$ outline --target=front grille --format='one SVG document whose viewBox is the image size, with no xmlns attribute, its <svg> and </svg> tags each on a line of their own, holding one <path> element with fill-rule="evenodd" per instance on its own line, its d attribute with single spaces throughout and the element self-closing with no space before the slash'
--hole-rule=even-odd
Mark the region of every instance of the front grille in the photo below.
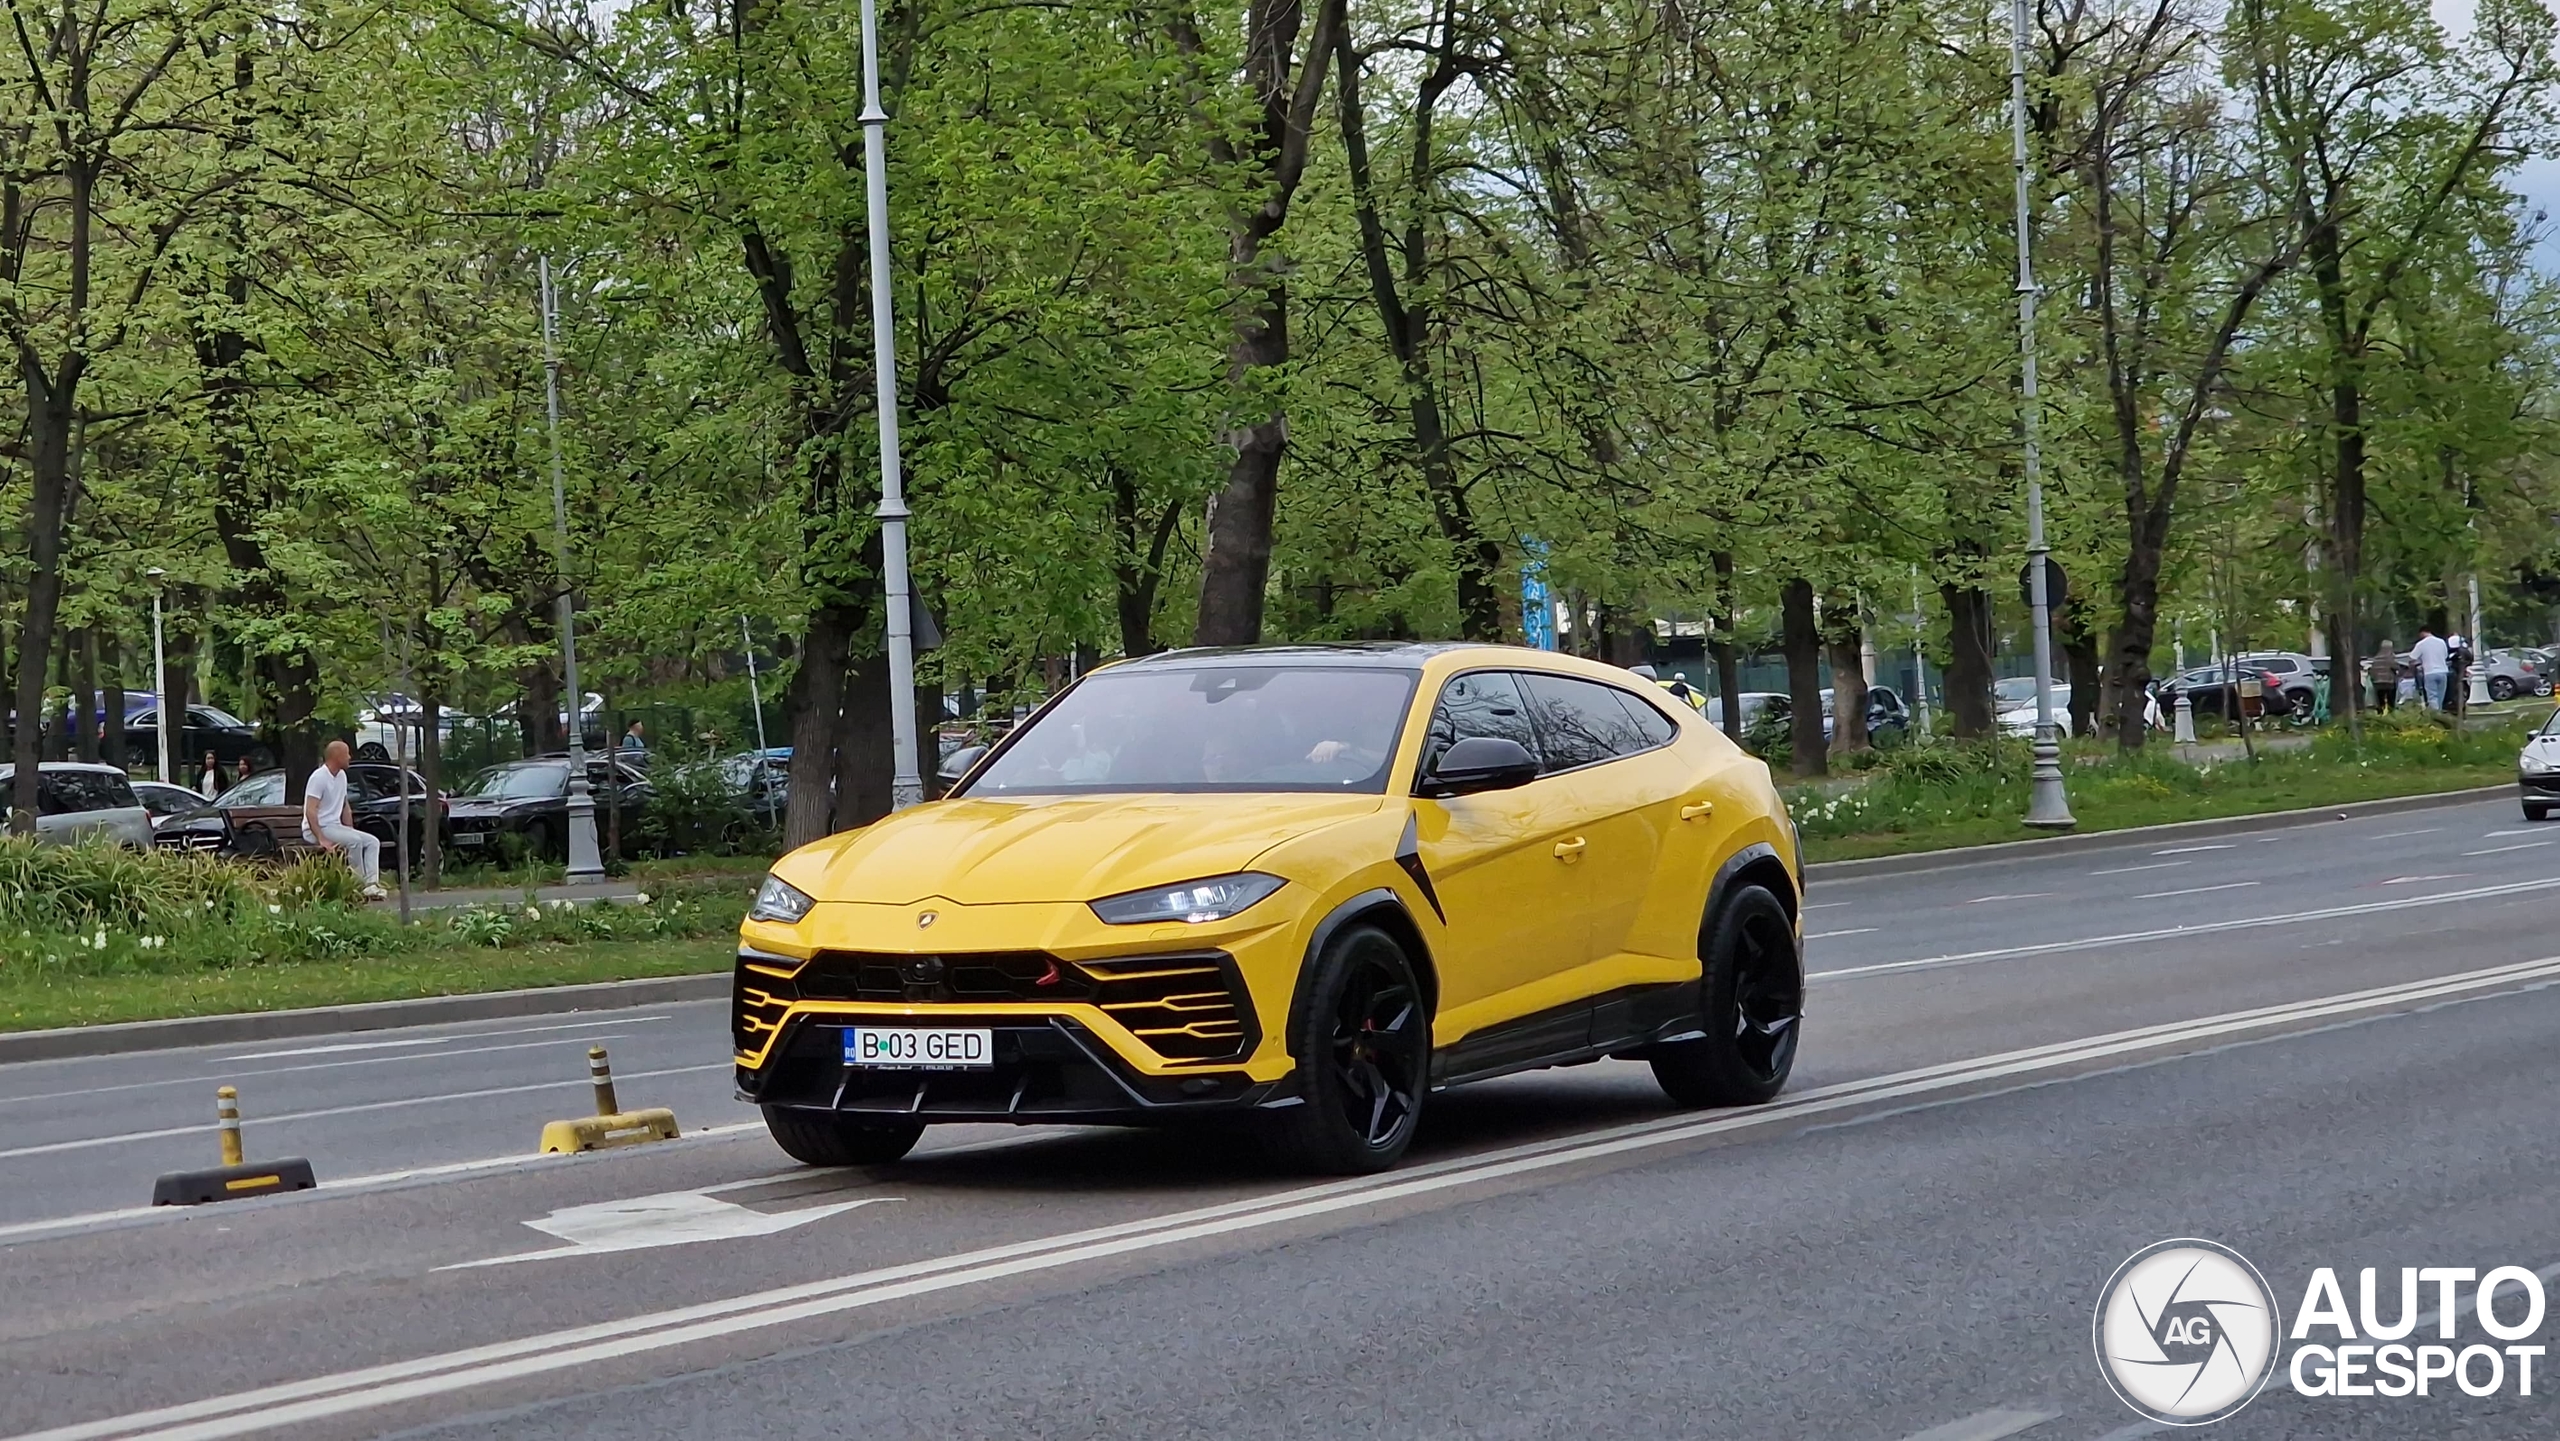
<svg viewBox="0 0 2560 1441">
<path fill-rule="evenodd" d="M 779 958 L 742 957 L 733 984 L 733 1041 L 741 1058 L 763 1051 L 791 1004 L 801 1001 L 867 1002 L 890 1004 L 1086 1003 L 1098 1006 L 1168 1062 L 1234 1061 L 1248 1051 L 1256 1036 L 1229 957 L 1213 952 L 1068 963 L 1038 951 L 918 955 L 824 952 L 802 964 Z"/>
</svg>

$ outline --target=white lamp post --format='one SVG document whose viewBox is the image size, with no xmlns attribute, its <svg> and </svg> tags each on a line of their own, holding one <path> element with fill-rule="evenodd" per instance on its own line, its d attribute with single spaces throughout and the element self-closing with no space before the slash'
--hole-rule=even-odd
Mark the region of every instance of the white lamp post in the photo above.
<svg viewBox="0 0 2560 1441">
<path fill-rule="evenodd" d="M 583 697 L 576 663 L 573 596 L 569 576 L 569 541 L 565 513 L 565 490 L 559 439 L 558 361 L 554 337 L 554 292 L 546 256 L 538 261 L 541 294 L 551 477 L 555 516 L 555 539 L 560 580 L 557 620 L 563 651 L 568 731 L 567 860 L 565 880 L 572 884 L 599 882 L 605 877 L 595 829 L 594 804 L 587 779 L 583 733 Z"/>
<path fill-rule="evenodd" d="M 166 573 L 164 569 L 154 566 L 144 572 L 154 585 L 152 604 L 157 778 L 164 783 L 175 783 L 172 772 L 172 740 L 163 630 L 163 583 Z"/>
<path fill-rule="evenodd" d="M 895 354 L 885 170 L 885 112 L 880 99 L 875 0 L 861 0 L 860 21 L 864 77 L 864 108 L 859 118 L 865 137 L 866 200 L 872 293 L 871 306 L 875 356 L 875 389 L 883 497 L 875 513 L 881 522 L 894 766 L 892 788 L 892 808 L 905 808 L 923 801 L 923 785 L 917 758 L 918 719 L 915 708 L 914 659 L 907 540 L 908 509 L 903 497 L 896 395 Z"/>
<path fill-rule="evenodd" d="M 2023 469 L 2027 498 L 2029 593 L 2036 679 L 2036 728 L 2032 751 L 2030 808 L 2024 824 L 2041 829 L 2067 829 L 2077 824 L 2069 810 L 2060 765 L 2052 698 L 2052 664 L 2046 545 L 2039 467 L 2039 429 L 2035 322 L 2038 293 L 2031 266 L 2030 175 L 2026 120 L 2025 56 L 2029 30 L 2027 0 L 2012 0 L 2012 62 L 2010 74 L 2013 130 L 2014 192 L 2021 358 Z"/>
</svg>

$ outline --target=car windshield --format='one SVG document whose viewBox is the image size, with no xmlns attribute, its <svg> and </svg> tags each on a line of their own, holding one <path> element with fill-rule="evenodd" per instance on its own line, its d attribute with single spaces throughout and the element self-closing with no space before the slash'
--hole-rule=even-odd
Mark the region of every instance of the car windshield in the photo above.
<svg viewBox="0 0 2560 1441">
<path fill-rule="evenodd" d="M 1401 669 L 1245 665 L 1215 668 L 1105 670 L 1079 683 L 1011 739 L 966 794 L 1307 791 L 1383 793 L 1389 764 L 1418 677 Z"/>
<path fill-rule="evenodd" d="M 477 774 L 461 793 L 476 798 L 506 800 L 544 799 L 559 797 L 566 793 L 567 768 L 561 765 L 494 766 Z"/>
<path fill-rule="evenodd" d="M 2556 709 L 2543 725 L 2538 733 L 2542 735 L 2560 735 L 2560 709 Z"/>
</svg>

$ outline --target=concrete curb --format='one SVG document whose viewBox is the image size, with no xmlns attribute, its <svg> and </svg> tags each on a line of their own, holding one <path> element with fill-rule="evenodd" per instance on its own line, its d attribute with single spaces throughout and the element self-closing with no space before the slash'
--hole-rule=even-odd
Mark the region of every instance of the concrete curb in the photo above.
<svg viewBox="0 0 2560 1441">
<path fill-rule="evenodd" d="M 0 1064 L 301 1037 L 434 1024 L 566 1013 L 727 998 L 732 983 L 729 972 L 722 972 L 266 1012 L 254 1012 L 0 1034 Z"/>
<path fill-rule="evenodd" d="M 2163 840 L 2201 838 L 2277 829 L 2335 819 L 2351 819 L 2513 798 L 2517 788 L 2510 782 L 2498 785 L 2309 808 L 2068 835 L 1854 860 L 1813 863 L 1805 867 L 1808 884 L 1998 863 L 2050 855 L 2146 845 Z"/>
</svg>

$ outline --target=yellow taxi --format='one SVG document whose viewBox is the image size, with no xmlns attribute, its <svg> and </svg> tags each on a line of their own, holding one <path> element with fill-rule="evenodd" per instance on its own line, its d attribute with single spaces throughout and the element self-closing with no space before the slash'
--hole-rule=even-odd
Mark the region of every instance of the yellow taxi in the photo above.
<svg viewBox="0 0 2560 1441">
<path fill-rule="evenodd" d="M 1794 832 L 1765 767 L 1656 685 L 1574 656 L 1481 644 L 1364 644 L 1177 651 L 1106 666 L 1063 690 L 991 750 L 953 758 L 964 771 L 945 798 L 793 851 L 774 864 L 740 933 L 732 1011 L 738 1086 L 788 1154 L 819 1166 L 894 1162 L 931 1122 L 1142 1123 L 1221 1113 L 1261 1124 L 1296 1166 L 1336 1174 L 1386 1169 L 1406 1151 L 1431 1093 L 1467 1081 L 1605 1057 L 1643 1058 L 1675 1101 L 1700 1107 L 1768 1101 L 1787 1081 L 1799 1039 L 1801 875 Z"/>
</svg>

